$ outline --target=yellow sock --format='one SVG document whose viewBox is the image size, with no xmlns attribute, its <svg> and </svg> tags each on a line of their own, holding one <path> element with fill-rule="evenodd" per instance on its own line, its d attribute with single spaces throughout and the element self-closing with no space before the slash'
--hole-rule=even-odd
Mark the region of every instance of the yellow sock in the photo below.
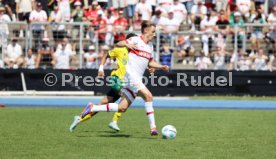
<svg viewBox="0 0 276 159">
<path fill-rule="evenodd" d="M 117 112 L 115 113 L 114 114 L 112 120 L 116 122 L 119 120 L 122 114 L 123 113 Z"/>
<path fill-rule="evenodd" d="M 85 117 L 80 119 L 80 122 L 83 122 L 91 118 L 93 116 L 91 114 L 87 114 Z"/>
</svg>

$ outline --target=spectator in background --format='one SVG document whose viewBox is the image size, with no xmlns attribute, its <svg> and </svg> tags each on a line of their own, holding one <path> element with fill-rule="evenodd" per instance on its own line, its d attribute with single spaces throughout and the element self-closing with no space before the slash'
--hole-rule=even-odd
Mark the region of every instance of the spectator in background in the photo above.
<svg viewBox="0 0 276 159">
<path fill-rule="evenodd" d="M 16 21 L 16 14 L 15 16 L 16 10 L 16 5 L 15 0 L 0 0 L 1 5 L 2 3 L 2 8 L 3 6 L 6 10 L 9 16 L 12 20 L 12 21 Z"/>
<path fill-rule="evenodd" d="M 239 12 L 235 12 L 234 14 L 233 12 L 234 18 L 232 19 L 230 19 L 230 31 L 233 35 L 232 39 L 232 43 L 236 42 L 235 41 L 235 26 L 237 26 L 237 38 L 238 48 L 242 48 L 242 42 L 244 38 L 246 38 L 245 36 L 244 21 Z"/>
<path fill-rule="evenodd" d="M 274 51 L 274 54 L 270 56 L 269 69 L 272 71 L 276 71 L 276 51 Z"/>
<path fill-rule="evenodd" d="M 212 63 L 209 57 L 206 57 L 204 54 L 204 52 L 201 52 L 199 57 L 196 58 L 195 65 L 196 66 L 198 70 L 205 70 L 209 68 L 209 67 Z"/>
<path fill-rule="evenodd" d="M 31 48 L 29 48 L 27 54 L 27 56 L 25 58 L 25 68 L 30 69 L 35 69 L 36 67 L 36 60 L 37 62 L 36 57 L 33 53 Z"/>
<path fill-rule="evenodd" d="M 11 21 L 10 17 L 6 14 L 5 13 L 5 9 L 4 7 L 0 7 L 0 45 L 2 48 L 6 48 L 7 46 L 8 41 L 7 41 L 9 34 L 9 28 L 7 24 L 4 23 L 12 22 Z"/>
<path fill-rule="evenodd" d="M 194 1 L 195 0 L 180 0 L 180 1 L 185 7 L 189 15 L 190 13 L 191 15 L 191 10 L 194 4 L 195 4 Z"/>
<path fill-rule="evenodd" d="M 97 15 L 100 10 L 98 8 L 98 4 L 95 0 L 92 4 L 93 5 L 89 5 L 87 10 L 83 12 L 85 13 L 84 14 L 86 18 L 87 23 L 88 22 L 91 22 L 96 19 L 97 19 Z"/>
<path fill-rule="evenodd" d="M 276 1 L 274 0 L 268 0 L 268 9 L 270 10 L 275 7 L 276 7 Z"/>
<path fill-rule="evenodd" d="M 30 22 L 47 22 L 48 18 L 46 12 L 43 10 L 42 9 L 41 3 L 37 3 L 36 5 L 36 9 L 32 11 L 29 18 Z M 35 46 L 36 47 L 37 47 L 43 37 L 48 37 L 46 32 L 45 29 L 44 25 L 40 24 L 35 24 L 33 25 L 32 26 L 32 32 L 34 40 Z"/>
<path fill-rule="evenodd" d="M 151 20 L 153 24 L 157 25 L 155 26 L 160 26 L 166 19 L 166 17 L 162 16 L 162 11 L 160 10 L 156 10 L 155 14 L 153 15 L 155 16 L 152 16 Z"/>
<path fill-rule="evenodd" d="M 86 67 L 86 68 L 90 69 L 94 69 L 97 68 L 97 63 L 96 61 L 98 57 L 98 55 L 95 51 L 95 47 L 92 45 L 90 46 L 89 47 L 88 53 L 85 53 L 84 55 L 84 59 Z"/>
<path fill-rule="evenodd" d="M 69 39 L 66 37 L 64 37 L 61 42 L 61 43 L 58 44 L 57 49 L 58 51 L 58 49 L 62 49 L 62 45 L 64 42 L 65 46 L 65 50 L 66 49 L 73 51 L 74 47 L 73 45 L 69 43 Z"/>
<path fill-rule="evenodd" d="M 30 14 L 32 11 L 32 9 L 34 5 L 34 0 L 15 0 L 16 4 L 16 14 L 18 18 L 18 20 L 23 22 L 24 21 L 30 22 L 29 16 L 30 18 Z M 19 37 L 23 37 L 24 35 L 23 30 L 23 26 L 20 26 L 20 30 Z"/>
<path fill-rule="evenodd" d="M 11 43 L 7 46 L 7 52 L 8 53 L 4 54 L 4 63 L 10 68 L 16 68 L 20 67 L 23 63 L 23 59 L 22 48 L 17 42 L 17 39 L 15 38 L 13 38 Z"/>
<path fill-rule="evenodd" d="M 194 56 L 195 50 L 193 46 L 192 45 L 191 40 L 195 39 L 193 34 L 190 35 L 185 35 L 187 36 L 181 35 L 180 34 L 177 38 L 176 43 L 177 56 L 179 60 L 176 62 L 179 63 L 187 64 L 193 65 L 194 60 Z"/>
<path fill-rule="evenodd" d="M 275 52 L 276 51 L 276 47 L 275 43 L 276 39 L 276 27 L 272 26 L 271 26 L 268 33 L 266 34 L 265 38 L 266 44 L 267 42 L 267 47 L 265 48 L 269 48 L 270 43 L 272 46 L 273 51 Z"/>
<path fill-rule="evenodd" d="M 128 21 L 130 26 L 134 25 L 133 24 L 135 13 L 135 9 L 138 2 L 138 0 L 128 0 L 127 3 L 128 3 L 127 6 L 127 16 L 129 21 Z"/>
<path fill-rule="evenodd" d="M 264 53 L 263 49 L 259 49 L 256 55 L 254 56 L 253 57 L 253 69 L 257 70 L 255 71 L 262 70 L 266 70 L 268 69 L 267 62 L 268 58 Z"/>
<path fill-rule="evenodd" d="M 63 40 L 61 43 L 61 48 L 57 48 L 56 52 L 54 54 L 52 63 L 54 66 L 54 68 L 59 69 L 69 69 L 70 67 L 70 63 L 71 59 L 74 54 L 72 50 L 71 49 L 67 49 L 67 44 L 68 44 L 66 40 Z"/>
<path fill-rule="evenodd" d="M 152 10 L 152 14 L 153 16 L 156 10 L 157 0 L 146 0 L 146 3 L 150 5 L 151 5 Z"/>
<path fill-rule="evenodd" d="M 229 69 L 229 70 L 233 70 L 234 69 L 243 71 L 245 70 L 249 70 L 251 67 L 251 60 L 248 58 L 246 53 L 244 53 L 242 49 L 239 49 L 237 54 L 232 54 L 232 56 L 230 60 Z"/>
<path fill-rule="evenodd" d="M 151 19 L 152 11 L 152 7 L 148 4 L 144 1 L 146 0 L 141 0 L 136 6 L 135 10 L 136 18 L 137 20 L 138 18 L 138 14 L 141 14 L 142 15 L 142 19 L 143 21 L 147 21 Z"/>
<path fill-rule="evenodd" d="M 264 12 L 264 6 L 265 0 L 254 0 L 256 9 L 259 8 L 261 8 Z"/>
<path fill-rule="evenodd" d="M 84 17 L 83 18 L 84 14 L 82 8 L 81 9 L 82 3 L 80 1 L 76 1 L 74 4 L 74 8 L 75 7 L 71 15 L 72 18 L 74 22 L 82 22 Z"/>
<path fill-rule="evenodd" d="M 140 14 L 138 14 L 138 18 L 134 20 L 133 25 L 133 29 L 136 30 L 141 30 L 141 26 L 143 21 L 142 20 L 142 15 Z"/>
<path fill-rule="evenodd" d="M 53 56 L 53 49 L 49 44 L 49 39 L 48 37 L 44 37 L 42 40 L 42 44 L 39 47 L 37 51 L 36 66 L 36 68 L 45 68 L 43 69 L 49 68 L 53 68 L 53 62 L 52 64 Z"/>
<path fill-rule="evenodd" d="M 220 49 L 220 51 L 224 52 L 225 50 L 226 45 L 226 41 L 227 35 L 229 31 L 229 22 L 226 16 L 224 11 L 222 10 L 218 13 L 220 13 L 220 17 L 219 15 L 218 20 L 216 23 L 216 27 L 215 29 L 217 33 L 218 31 L 218 34 L 216 38 L 217 45 Z"/>
<path fill-rule="evenodd" d="M 75 7 L 72 13 L 71 12 L 71 16 L 74 22 L 81 22 L 85 19 L 84 16 L 83 9 L 82 11 L 81 5 L 82 5 L 80 1 L 76 1 L 74 4 L 74 8 Z M 78 25 L 74 25 L 73 28 L 73 32 L 72 37 L 75 38 L 80 36 L 80 26 Z"/>
<path fill-rule="evenodd" d="M 216 27 L 217 17 L 213 14 L 216 14 L 213 10 L 211 14 L 211 12 L 208 12 L 206 18 L 203 20 L 202 20 L 200 25 L 201 29 L 201 30 L 204 34 L 202 36 L 203 49 L 205 56 L 208 56 L 211 51 L 212 47 L 212 44 L 214 40 L 214 36 L 213 32 L 214 32 Z"/>
<path fill-rule="evenodd" d="M 164 14 L 167 14 L 171 9 L 172 3 L 173 5 L 173 0 L 158 0 L 158 5 L 160 9 L 161 9 Z"/>
<path fill-rule="evenodd" d="M 229 12 L 232 13 L 239 11 L 238 10 L 237 5 L 236 4 L 237 0 L 228 0 L 228 7 L 227 7 Z"/>
<path fill-rule="evenodd" d="M 169 43 L 165 42 L 162 46 L 162 48 L 160 50 L 161 55 L 160 56 L 160 61 L 162 65 L 166 65 L 170 67 L 171 67 L 171 63 L 172 55 L 174 51 L 171 47 L 170 49 Z"/>
<path fill-rule="evenodd" d="M 276 24 L 276 6 L 272 8 L 271 11 L 271 12 L 268 17 L 267 20 L 269 24 Z M 275 27 L 276 29 L 276 26 Z"/>
<path fill-rule="evenodd" d="M 174 13 L 174 18 L 179 20 L 181 24 L 184 20 L 186 22 L 187 11 L 185 7 L 182 3 L 179 2 L 179 0 L 173 0 L 173 5 L 172 3 L 171 9 Z"/>
<path fill-rule="evenodd" d="M 171 9 L 168 14 L 168 18 L 160 23 L 162 31 L 161 37 L 163 41 L 170 42 L 170 40 L 174 40 L 175 39 L 175 35 L 174 34 L 179 31 L 180 21 L 179 19 L 175 19 L 174 17 L 174 13 Z"/>
<path fill-rule="evenodd" d="M 243 16 L 248 18 L 249 16 L 250 18 L 251 1 L 253 0 L 236 0 L 236 5 L 238 10 L 242 15 Z"/>
<path fill-rule="evenodd" d="M 219 47 L 217 47 L 217 50 L 214 54 L 214 69 L 217 70 L 221 70 L 225 69 L 225 52 L 220 50 L 222 49 Z"/>
<path fill-rule="evenodd" d="M 107 33 L 105 37 L 105 44 L 109 46 L 113 45 L 114 43 L 113 28 L 114 21 L 117 19 L 113 14 L 114 12 L 114 8 L 109 8 L 107 11 L 107 15 L 105 19 L 106 19 L 107 25 Z"/>
<path fill-rule="evenodd" d="M 190 18 L 192 22 L 192 31 L 195 31 L 196 29 L 195 25 L 200 25 L 202 20 L 204 19 L 207 13 L 207 9 L 203 2 L 200 0 L 199 0 L 195 6 L 194 4 L 191 10 L 191 14 Z"/>
<path fill-rule="evenodd" d="M 69 22 L 71 18 L 71 13 L 70 4 L 70 0 L 57 0 L 59 6 L 59 10 L 61 11 L 63 18 L 63 20 L 64 18 L 66 22 Z"/>
<path fill-rule="evenodd" d="M 42 11 L 43 9 L 46 13 L 49 18 L 49 14 L 50 15 L 48 4 L 48 0 L 34 0 L 37 2 L 35 3 L 40 3 L 42 7 Z"/>
<path fill-rule="evenodd" d="M 205 7 L 206 5 L 207 9 L 211 9 L 211 10 L 215 8 L 215 6 L 216 0 L 204 0 L 205 4 Z"/>
<path fill-rule="evenodd" d="M 246 53 L 243 53 L 240 58 L 238 62 L 237 63 L 238 68 L 240 68 L 237 70 L 243 71 L 250 70 L 252 65 L 252 63 L 250 59 Z"/>
<path fill-rule="evenodd" d="M 216 6 L 216 10 L 218 11 L 222 11 L 220 10 L 226 11 L 228 2 L 228 0 L 216 0 L 216 5 L 215 3 Z"/>
<path fill-rule="evenodd" d="M 98 13 L 102 12 L 102 13 L 104 12 L 100 9 L 99 9 L 97 1 L 93 1 L 91 6 L 90 4 L 88 7 L 89 8 L 85 10 L 84 13 L 84 21 L 89 22 L 91 22 L 92 24 L 93 20 L 96 20 L 98 16 Z M 90 32 L 93 31 L 93 28 L 90 28 L 90 26 L 88 26 L 85 28 L 86 34 L 87 39 L 92 39 L 94 38 L 93 33 Z"/>
<path fill-rule="evenodd" d="M 251 38 L 252 52 L 254 52 L 260 48 L 260 43 L 264 37 L 263 36 L 263 27 L 259 26 L 255 26 L 257 27 L 253 27 L 253 31 L 251 35 L 252 36 Z M 252 23 L 258 25 L 258 24 L 262 24 L 266 23 L 265 16 L 262 12 L 263 12 L 261 8 L 259 7 L 256 14 L 254 15 L 252 15 L 251 20 Z"/>
<path fill-rule="evenodd" d="M 65 30 L 65 25 L 61 24 L 58 23 L 64 23 L 65 21 L 64 17 L 62 15 L 61 11 L 59 9 L 58 5 L 54 5 L 54 9 L 51 13 L 49 19 L 49 21 L 53 24 L 52 27 L 53 33 L 53 37 L 55 41 L 61 41 L 64 37 L 66 33 Z"/>
<path fill-rule="evenodd" d="M 105 38 L 107 30 L 107 22 L 103 17 L 103 13 L 99 12 L 98 11 L 98 15 L 97 19 L 92 21 L 92 25 L 94 28 L 94 32 L 92 33 L 97 33 L 98 37 L 98 40 L 99 44 L 104 44 L 105 42 Z M 95 37 L 95 36 L 91 34 L 90 38 L 91 37 Z M 93 43 L 95 41 L 94 39 Z"/>
<path fill-rule="evenodd" d="M 125 13 L 123 11 L 119 11 L 119 15 L 118 19 L 115 20 L 113 26 L 114 24 L 113 34 L 114 32 L 114 42 L 116 43 L 122 40 L 125 40 L 125 34 L 122 32 L 126 31 L 128 24 L 127 20 L 125 19 L 123 14 Z"/>
<path fill-rule="evenodd" d="M 60 6 L 58 4 L 58 0 L 48 0 L 48 6 L 51 12 L 53 10 L 55 5 Z"/>
</svg>

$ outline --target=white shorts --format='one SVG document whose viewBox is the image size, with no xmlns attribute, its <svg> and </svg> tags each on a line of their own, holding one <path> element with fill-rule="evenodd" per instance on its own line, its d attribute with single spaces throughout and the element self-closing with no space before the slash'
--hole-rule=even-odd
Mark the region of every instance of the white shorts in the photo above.
<svg viewBox="0 0 276 159">
<path fill-rule="evenodd" d="M 126 95 L 129 100 L 132 101 L 136 98 L 138 92 L 144 88 L 147 87 L 143 84 L 142 80 L 138 80 L 141 78 L 138 78 L 132 77 L 126 74 L 125 77 L 124 82 L 124 86 L 121 91 L 124 95 Z"/>
</svg>

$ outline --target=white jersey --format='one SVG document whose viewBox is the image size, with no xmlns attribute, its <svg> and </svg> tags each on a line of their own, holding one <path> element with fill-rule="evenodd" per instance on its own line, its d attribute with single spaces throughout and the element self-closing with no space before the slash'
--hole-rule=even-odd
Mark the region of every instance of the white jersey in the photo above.
<svg viewBox="0 0 276 159">
<path fill-rule="evenodd" d="M 152 60 L 153 56 L 153 45 L 150 43 L 145 43 L 142 36 L 135 36 L 137 37 L 133 37 L 126 40 L 127 43 L 134 44 L 138 49 L 129 51 L 129 58 L 126 67 L 126 75 L 127 73 L 129 77 L 133 79 L 142 80 L 143 75 L 148 66 L 149 61 Z"/>
</svg>

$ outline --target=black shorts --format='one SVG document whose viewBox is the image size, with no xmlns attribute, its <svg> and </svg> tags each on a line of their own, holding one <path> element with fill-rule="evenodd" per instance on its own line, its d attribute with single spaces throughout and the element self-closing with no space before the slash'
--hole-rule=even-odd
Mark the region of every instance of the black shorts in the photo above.
<svg viewBox="0 0 276 159">
<path fill-rule="evenodd" d="M 120 94 L 119 93 L 123 86 L 123 83 L 122 82 L 117 76 L 113 75 L 109 82 L 113 82 L 114 83 L 111 87 L 111 88 L 107 94 L 106 95 L 110 97 L 113 97 L 113 102 L 117 101 L 120 97 Z"/>
<path fill-rule="evenodd" d="M 117 101 L 121 96 L 119 95 L 118 91 L 117 91 L 112 88 L 111 88 L 106 95 L 110 97 L 113 97 L 113 102 Z"/>
<path fill-rule="evenodd" d="M 19 21 L 25 21 L 29 22 L 30 12 L 25 12 L 27 13 L 19 13 L 18 15 Z"/>
</svg>

